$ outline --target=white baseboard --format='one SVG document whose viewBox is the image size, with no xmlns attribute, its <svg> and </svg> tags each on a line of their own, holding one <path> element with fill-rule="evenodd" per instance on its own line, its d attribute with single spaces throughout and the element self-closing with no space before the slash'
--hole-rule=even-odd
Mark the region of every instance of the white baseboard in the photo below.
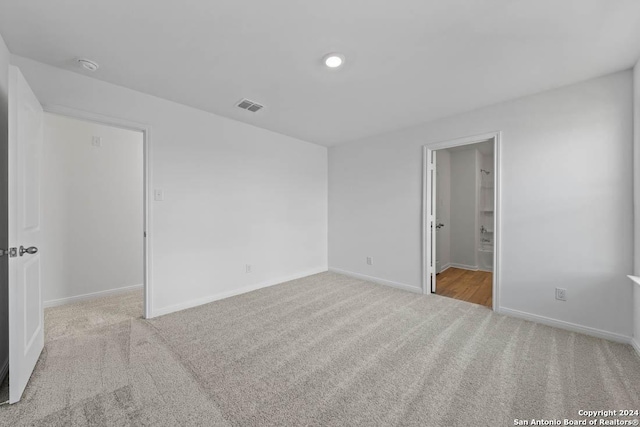
<svg viewBox="0 0 640 427">
<path fill-rule="evenodd" d="M 302 278 L 327 271 L 327 267 L 322 267 L 315 269 L 306 271 L 289 276 L 282 277 L 252 285 L 246 286 L 239 289 L 233 290 L 212 295 L 192 300 L 177 304 L 154 310 L 153 313 L 147 318 L 152 318 L 191 308 L 216 301 L 235 296 L 260 289 L 276 285 L 293 280 Z"/>
<path fill-rule="evenodd" d="M 439 274 L 445 271 L 450 268 L 451 268 L 451 265 L 452 264 L 448 263 L 446 264 L 442 267 L 438 273 Z"/>
<path fill-rule="evenodd" d="M 9 365 L 9 361 L 8 356 L 7 358 L 4 362 L 0 368 L 0 383 L 1 385 L 6 376 L 7 374 L 8 376 Z"/>
<path fill-rule="evenodd" d="M 473 271 L 478 271 L 478 267 L 477 265 L 475 266 L 468 265 L 455 263 L 450 263 L 450 267 L 461 269 L 463 269 Z"/>
<path fill-rule="evenodd" d="M 143 289 L 144 284 L 139 284 L 137 285 L 129 286 L 115 289 L 85 294 L 64 298 L 46 301 L 44 303 L 44 307 L 46 308 L 64 305 L 77 302 L 93 299 L 108 296 L 117 295 L 123 293 L 130 292 L 136 290 Z"/>
<path fill-rule="evenodd" d="M 638 339 L 639 338 L 632 338 L 631 340 L 631 344 L 632 346 L 636 351 L 639 357 L 640 355 L 640 343 Z"/>
<path fill-rule="evenodd" d="M 503 307 L 498 307 L 498 313 L 513 317 L 519 318 L 546 325 L 570 331 L 605 339 L 612 341 L 633 345 L 632 341 L 632 337 L 602 330 L 573 323 L 533 314 Z"/>
<path fill-rule="evenodd" d="M 355 278 L 379 284 L 396 288 L 415 293 L 421 294 L 423 293 L 421 287 L 414 286 L 402 283 L 392 281 L 375 277 L 340 269 L 330 267 L 329 271 L 344 275 Z"/>
</svg>

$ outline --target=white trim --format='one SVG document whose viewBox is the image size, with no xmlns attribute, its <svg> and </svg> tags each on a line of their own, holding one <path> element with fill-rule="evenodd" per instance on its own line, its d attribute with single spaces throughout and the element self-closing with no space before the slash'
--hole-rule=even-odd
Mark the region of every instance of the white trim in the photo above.
<svg viewBox="0 0 640 427">
<path fill-rule="evenodd" d="M 116 295 L 133 291 L 143 289 L 144 285 L 139 283 L 138 285 L 134 285 L 125 287 L 102 291 L 90 293 L 69 297 L 46 301 L 44 303 L 44 307 L 46 308 L 70 304 L 73 303 L 103 297 Z"/>
<path fill-rule="evenodd" d="M 430 199 L 431 193 L 427 187 L 427 176 L 429 171 L 428 162 L 429 162 L 428 155 L 429 153 L 425 145 L 423 148 L 423 156 L 422 191 L 422 249 L 421 290 L 423 294 L 427 294 L 427 277 L 431 278 L 429 264 L 429 254 L 428 227 L 428 218 L 427 199 Z M 429 294 L 431 291 L 431 287 L 429 282 Z"/>
<path fill-rule="evenodd" d="M 633 337 L 630 343 L 637 353 L 639 357 L 640 355 L 640 343 L 639 339 L 640 337 Z M 628 275 L 629 279 L 631 279 L 634 284 L 640 286 L 640 277 L 631 275 Z"/>
<path fill-rule="evenodd" d="M 628 344 L 632 344 L 632 337 L 602 330 L 573 323 L 533 314 L 503 307 L 500 307 L 498 313 L 501 314 L 526 320 L 574 332 L 605 339 L 612 341 Z"/>
<path fill-rule="evenodd" d="M 396 288 L 414 293 L 422 294 L 422 288 L 420 287 L 392 281 L 375 277 L 336 268 L 331 268 L 330 266 L 329 271 L 351 277 L 379 284 Z"/>
<path fill-rule="evenodd" d="M 423 156 L 422 229 L 422 278 L 421 283 L 423 293 L 431 293 L 430 286 L 427 286 L 427 252 L 430 242 L 430 238 L 426 228 L 428 211 L 431 202 L 428 196 L 428 185 L 427 162 L 431 152 L 437 150 L 482 142 L 493 139 L 494 145 L 494 235 L 493 279 L 492 298 L 493 304 L 492 309 L 498 312 L 500 295 L 500 278 L 499 269 L 501 258 L 501 238 L 502 238 L 500 217 L 501 203 L 501 131 L 487 133 L 423 145 Z"/>
<path fill-rule="evenodd" d="M 438 273 L 438 274 L 442 273 L 448 269 L 451 268 L 451 264 L 450 263 L 446 263 L 444 267 L 442 267 Z"/>
<path fill-rule="evenodd" d="M 467 270 L 472 271 L 478 271 L 479 269 L 479 267 L 477 266 L 473 266 L 455 263 L 450 263 L 450 267 L 455 268 Z"/>
<path fill-rule="evenodd" d="M 501 211 L 502 207 L 501 200 L 502 200 L 501 193 L 502 186 L 501 181 L 501 132 L 496 132 L 494 138 L 494 174 L 495 178 L 494 185 L 494 247 L 492 275 L 493 280 L 492 289 L 492 307 L 494 311 L 500 307 L 499 303 L 500 299 L 500 273 L 499 266 L 501 261 L 502 243 Z"/>
<path fill-rule="evenodd" d="M 7 358 L 0 369 L 0 385 L 2 384 L 5 378 L 8 374 L 9 370 L 9 360 L 7 356 Z"/>
<path fill-rule="evenodd" d="M 631 346 L 634 348 L 640 358 L 640 343 L 636 338 L 632 338 L 631 341 Z"/>
<path fill-rule="evenodd" d="M 256 284 L 247 286 L 237 289 L 191 300 L 186 302 L 157 309 L 152 313 L 152 318 L 195 307 L 205 304 L 242 294 L 291 281 L 327 271 L 327 266 L 318 268 L 295 274 L 266 281 Z"/>
<path fill-rule="evenodd" d="M 143 198 L 144 232 L 146 235 L 143 246 L 144 278 L 143 277 L 144 295 L 144 318 L 150 318 L 153 311 L 153 300 L 152 296 L 153 288 L 153 258 L 152 254 L 153 246 L 152 242 L 153 236 L 153 193 L 152 189 L 153 175 L 153 170 L 151 161 L 152 146 L 151 127 L 147 125 L 130 121 L 125 119 L 110 117 L 95 113 L 79 110 L 64 106 L 58 105 L 42 105 L 45 112 L 97 123 L 141 132 L 143 133 L 144 171 L 144 194 Z"/>
<path fill-rule="evenodd" d="M 636 285 L 640 286 L 640 277 L 631 275 L 626 276 L 633 281 Z"/>
</svg>

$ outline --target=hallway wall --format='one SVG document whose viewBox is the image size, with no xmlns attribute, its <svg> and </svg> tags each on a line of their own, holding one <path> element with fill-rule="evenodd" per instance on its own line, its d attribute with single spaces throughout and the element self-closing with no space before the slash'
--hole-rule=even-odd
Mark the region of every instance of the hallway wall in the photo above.
<svg viewBox="0 0 640 427">
<path fill-rule="evenodd" d="M 42 201 L 43 225 L 42 277 L 45 306 L 69 302 L 85 296 L 95 296 L 143 284 L 143 133 L 45 113 L 44 126 L 43 184 Z"/>
<path fill-rule="evenodd" d="M 476 148 L 470 148 L 451 151 L 451 264 L 458 267 L 472 269 L 477 269 L 476 237 L 477 233 L 477 187 L 476 178 L 478 174 L 477 169 L 478 153 Z"/>
</svg>

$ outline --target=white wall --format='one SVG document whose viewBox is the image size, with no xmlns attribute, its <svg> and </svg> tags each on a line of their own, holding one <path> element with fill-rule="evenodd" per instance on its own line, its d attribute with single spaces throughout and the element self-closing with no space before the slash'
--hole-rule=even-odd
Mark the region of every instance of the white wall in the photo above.
<svg viewBox="0 0 640 427">
<path fill-rule="evenodd" d="M 83 295 L 100 293 L 143 284 L 143 133 L 45 113 L 44 124 L 43 189 L 42 195 L 44 251 L 42 273 L 44 279 L 43 298 L 48 305 L 57 300 L 70 300 Z M 101 137 L 101 147 L 93 146 L 92 137 Z"/>
<path fill-rule="evenodd" d="M 502 246 L 500 303 L 502 307 L 584 327 L 623 339 L 632 335 L 632 289 L 626 276 L 633 269 L 632 144 L 632 76 L 629 70 L 395 132 L 365 139 L 329 149 L 329 267 L 372 276 L 418 290 L 421 283 L 421 243 L 422 145 L 494 131 L 502 131 L 501 179 L 502 183 Z M 568 302 L 555 301 L 555 287 L 567 288 Z M 367 269 L 364 256 L 375 253 L 376 264 Z"/>
<path fill-rule="evenodd" d="M 442 271 L 450 266 L 451 260 L 451 231 L 452 227 L 451 220 L 451 154 L 446 150 L 441 150 L 436 153 L 436 170 L 437 176 L 436 183 L 437 187 L 436 194 L 437 203 L 436 210 L 436 223 L 444 224 L 444 226 L 437 230 L 436 247 L 436 258 L 439 268 L 438 272 Z"/>
<path fill-rule="evenodd" d="M 165 201 L 152 203 L 153 222 L 150 229 L 153 286 L 152 293 L 153 315 L 166 313 L 252 288 L 325 270 L 327 266 L 327 149 L 322 147 L 74 73 L 52 67 L 13 55 L 12 62 L 19 67 L 43 105 L 59 105 L 151 126 L 152 151 L 151 156 L 152 186 L 164 190 Z M 253 266 L 252 274 L 245 273 L 245 263 Z"/>
<path fill-rule="evenodd" d="M 494 170 L 494 160 L 493 155 L 489 154 L 484 155 L 479 151 L 480 154 L 479 159 L 480 163 L 479 167 L 482 171 L 478 173 L 478 207 L 479 211 L 478 220 L 478 227 L 477 231 L 479 239 L 478 243 L 479 247 L 487 247 L 493 245 L 493 234 L 489 233 L 482 234 L 480 230 L 482 226 L 491 231 L 494 226 L 494 215 L 481 212 L 484 210 L 493 210 L 495 198 L 494 195 L 494 181 L 495 177 Z M 481 241 L 483 238 L 491 241 L 484 243 Z M 488 174 L 481 172 L 485 170 Z"/>
<path fill-rule="evenodd" d="M 494 205 L 494 188 L 493 190 L 495 176 L 494 171 L 494 158 L 492 154 L 480 154 L 480 168 L 489 172 L 489 174 L 479 173 L 479 185 L 481 189 L 479 196 L 479 205 L 480 209 L 493 209 Z M 493 216 L 488 216 L 480 225 L 484 225 L 489 228 L 493 227 Z M 484 189 L 481 188 L 484 184 Z"/>
<path fill-rule="evenodd" d="M 634 205 L 634 275 L 640 276 L 640 60 L 635 65 L 633 72 L 634 113 Z M 637 284 L 633 283 L 634 300 L 634 336 L 636 349 L 640 352 L 640 288 Z"/>
<path fill-rule="evenodd" d="M 451 158 L 451 263 L 460 267 L 474 269 L 478 268 L 477 259 L 477 247 L 476 243 L 477 231 L 477 220 L 478 210 L 476 201 L 477 193 L 477 187 L 476 178 L 478 174 L 477 161 L 477 148 L 462 149 L 450 152 Z"/>
<path fill-rule="evenodd" d="M 8 70 L 10 59 L 8 49 L 0 35 L 0 246 L 4 249 L 8 248 Z M 8 256 L 0 257 L 0 381 L 2 381 L 8 361 Z"/>
</svg>

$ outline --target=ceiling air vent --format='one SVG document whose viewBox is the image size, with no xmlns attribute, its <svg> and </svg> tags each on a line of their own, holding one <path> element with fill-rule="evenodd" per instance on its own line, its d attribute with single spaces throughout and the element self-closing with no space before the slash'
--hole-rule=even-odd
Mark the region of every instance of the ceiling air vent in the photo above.
<svg viewBox="0 0 640 427">
<path fill-rule="evenodd" d="M 247 110 L 255 113 L 265 107 L 253 101 L 246 99 L 242 99 L 237 105 L 239 108 Z"/>
</svg>

